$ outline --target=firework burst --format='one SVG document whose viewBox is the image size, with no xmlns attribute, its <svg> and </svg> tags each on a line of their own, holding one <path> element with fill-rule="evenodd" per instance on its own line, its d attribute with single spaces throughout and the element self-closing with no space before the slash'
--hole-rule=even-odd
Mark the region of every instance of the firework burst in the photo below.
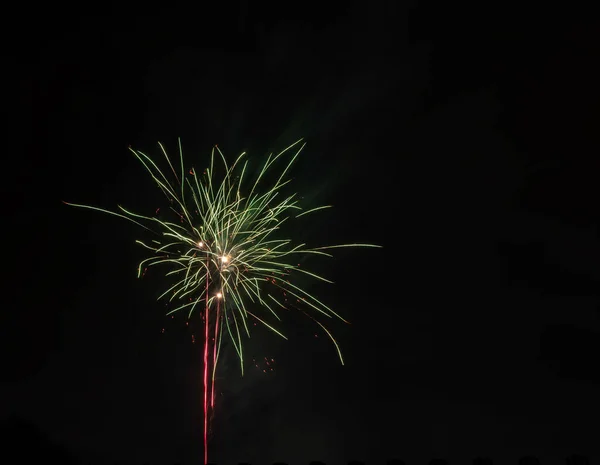
<svg viewBox="0 0 600 465">
<path fill-rule="evenodd" d="M 168 299 L 173 308 L 168 314 L 185 311 L 190 318 L 195 310 L 203 312 L 204 336 L 203 350 L 204 462 L 208 461 L 207 434 L 209 417 L 214 409 L 215 391 L 214 383 L 223 336 L 230 339 L 238 356 L 242 375 L 244 368 L 244 336 L 250 336 L 249 321 L 256 320 L 281 337 L 286 338 L 278 327 L 282 309 L 300 311 L 315 321 L 332 341 L 343 365 L 343 358 L 336 339 L 318 317 L 346 321 L 325 304 L 300 286 L 294 278 L 301 274 L 320 281 L 331 283 L 328 279 L 299 266 L 301 256 L 315 255 L 331 257 L 327 250 L 343 247 L 379 247 L 368 244 L 331 245 L 313 248 L 280 236 L 282 224 L 332 206 L 320 206 L 304 210 L 299 204 L 299 195 L 284 196 L 282 189 L 291 181 L 285 177 L 306 143 L 300 139 L 276 155 L 270 154 L 255 179 L 246 179 L 248 162 L 243 152 L 230 166 L 218 146 L 213 147 L 209 167 L 199 175 L 193 167 L 186 172 L 179 140 L 179 166 L 177 171 L 163 146 L 159 144 L 173 177 L 171 181 L 151 158 L 142 152 L 129 148 L 145 168 L 167 198 L 174 220 L 168 221 L 131 212 L 120 206 L 118 211 L 64 202 L 69 205 L 103 212 L 125 219 L 153 233 L 151 239 L 135 241 L 151 253 L 138 265 L 138 277 L 143 276 L 148 268 L 158 265 L 166 266 L 165 275 L 171 282 L 158 299 Z M 269 188 L 262 188 L 274 164 L 286 156 L 290 158 Z M 222 164 L 223 174 L 219 181 L 215 175 L 215 163 Z"/>
</svg>

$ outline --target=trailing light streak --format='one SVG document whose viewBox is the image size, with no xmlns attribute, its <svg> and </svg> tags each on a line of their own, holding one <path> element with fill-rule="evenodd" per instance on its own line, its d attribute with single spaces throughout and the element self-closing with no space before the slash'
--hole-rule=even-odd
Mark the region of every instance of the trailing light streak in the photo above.
<svg viewBox="0 0 600 465">
<path fill-rule="evenodd" d="M 155 238 L 149 241 L 135 241 L 153 253 L 138 265 L 138 277 L 142 277 L 151 266 L 169 265 L 165 276 L 175 280 L 160 296 L 178 304 L 167 315 L 187 309 L 189 319 L 199 302 L 204 302 L 203 389 L 204 431 L 204 462 L 208 464 L 208 417 L 214 412 L 215 396 L 215 381 L 219 352 L 224 328 L 238 355 L 242 374 L 244 369 L 243 333 L 250 337 L 248 319 L 252 318 L 286 340 L 285 335 L 266 319 L 270 315 L 281 321 L 276 309 L 301 311 L 318 324 L 333 342 L 342 364 L 343 358 L 339 345 L 329 330 L 308 311 L 349 323 L 315 297 L 291 281 L 298 273 L 328 283 L 333 282 L 299 266 L 298 256 L 319 255 L 332 257 L 326 250 L 344 247 L 379 247 L 371 244 L 347 244 L 310 248 L 303 244 L 294 244 L 292 239 L 275 237 L 285 221 L 328 209 L 330 205 L 313 207 L 305 211 L 299 204 L 297 193 L 283 198 L 282 188 L 290 182 L 285 176 L 305 145 L 300 139 L 276 155 L 270 154 L 248 192 L 245 196 L 247 161 L 243 152 L 230 167 L 217 145 L 213 148 L 209 166 L 200 177 L 193 166 L 186 176 L 180 139 L 178 143 L 181 171 L 177 173 L 163 145 L 159 145 L 177 183 L 175 187 L 152 159 L 142 152 L 131 149 L 169 201 L 169 208 L 177 220 L 169 221 L 133 213 L 120 206 L 118 212 L 81 204 L 65 203 L 72 206 L 103 212 L 129 221 L 153 233 Z M 260 188 L 272 166 L 287 153 L 293 153 L 274 184 L 261 192 Z M 222 162 L 224 172 L 219 183 L 215 178 L 215 160 L 218 156 Z M 211 325 L 214 329 L 212 352 L 210 334 Z M 262 310 L 266 316 L 257 315 Z"/>
</svg>

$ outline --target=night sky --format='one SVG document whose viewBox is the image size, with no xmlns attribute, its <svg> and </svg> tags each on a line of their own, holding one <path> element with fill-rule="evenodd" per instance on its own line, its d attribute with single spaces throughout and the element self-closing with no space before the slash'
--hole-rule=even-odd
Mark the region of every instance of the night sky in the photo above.
<svg viewBox="0 0 600 465">
<path fill-rule="evenodd" d="M 127 146 L 161 157 L 158 140 L 175 155 L 179 136 L 188 162 L 202 167 L 216 143 L 230 159 L 245 150 L 256 163 L 303 136 L 308 143 L 291 173 L 295 189 L 311 204 L 335 204 L 335 208 L 313 217 L 296 235 L 312 244 L 371 242 L 383 249 L 338 251 L 334 260 L 316 261 L 314 266 L 336 282 L 309 288 L 353 323 L 331 324 L 347 361 L 341 367 L 333 346 L 311 321 L 290 314 L 283 322 L 289 342 L 259 328 L 247 345 L 247 373 L 242 379 L 232 346 L 226 348 L 218 381 L 220 395 L 210 460 L 220 464 L 323 461 L 331 465 L 354 459 L 377 465 L 394 456 L 419 465 L 439 456 L 457 465 L 483 455 L 507 465 L 526 455 L 537 455 L 544 465 L 559 465 L 568 454 L 583 454 L 600 464 L 600 239 L 600 183 L 598 28 L 584 15 L 572 22 L 567 12 L 449 5 L 443 7 L 421 2 L 351 2 L 329 7 L 256 5 L 248 0 L 220 5 L 184 7 L 165 1 L 160 8 L 101 5 L 95 12 L 49 6 L 6 18 L 19 33 L 6 38 L 4 101 L 8 123 L 3 156 L 4 265 L 2 341 L 8 343 L 2 368 L 3 432 L 15 464 L 67 454 L 77 463 L 192 464 L 202 460 L 202 365 L 198 313 L 186 328 L 184 315 L 167 319 L 164 304 L 154 300 L 166 283 L 158 270 L 138 281 L 135 268 L 146 252 L 133 242 L 145 233 L 120 219 L 65 206 L 62 200 L 113 209 L 117 204 L 149 215 L 165 202 Z"/>
</svg>

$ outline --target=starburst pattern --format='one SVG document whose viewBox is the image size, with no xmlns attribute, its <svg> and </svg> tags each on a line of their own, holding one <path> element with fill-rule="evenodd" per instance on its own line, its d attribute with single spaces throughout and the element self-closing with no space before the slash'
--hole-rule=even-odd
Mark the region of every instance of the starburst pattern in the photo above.
<svg viewBox="0 0 600 465">
<path fill-rule="evenodd" d="M 309 247 L 290 238 L 280 237 L 282 225 L 309 214 L 329 208 L 329 205 L 303 209 L 298 194 L 284 196 L 282 188 L 291 181 L 286 176 L 306 143 L 300 139 L 276 155 L 270 154 L 255 179 L 247 179 L 248 160 L 243 152 L 230 166 L 218 146 L 213 147 L 209 165 L 200 176 L 193 167 L 186 172 L 179 140 L 179 168 L 175 169 L 163 145 L 159 145 L 173 176 L 171 181 L 150 157 L 139 151 L 130 148 L 168 200 L 174 221 L 133 213 L 120 206 L 118 211 L 71 203 L 69 205 L 103 212 L 125 219 L 153 233 L 151 239 L 135 241 L 151 253 L 138 266 L 138 277 L 142 277 L 149 268 L 159 265 L 165 267 L 169 285 L 158 299 L 168 299 L 172 307 L 168 314 L 185 311 L 190 318 L 196 309 L 204 312 L 204 402 L 205 462 L 207 462 L 207 419 L 214 406 L 214 381 L 223 335 L 230 339 L 239 359 L 242 375 L 244 368 L 244 336 L 250 336 L 250 319 L 256 320 L 281 337 L 286 337 L 278 326 L 282 309 L 300 311 L 315 321 L 333 342 L 341 363 L 343 359 L 338 343 L 319 317 L 344 319 L 324 303 L 301 286 L 294 278 L 300 275 L 328 283 L 332 281 L 299 265 L 302 257 L 312 255 L 331 257 L 329 250 L 342 247 L 379 247 L 371 244 L 349 244 Z M 267 185 L 267 175 L 286 156 L 290 157 L 274 181 Z M 217 180 L 215 162 L 222 166 L 222 177 Z"/>
</svg>

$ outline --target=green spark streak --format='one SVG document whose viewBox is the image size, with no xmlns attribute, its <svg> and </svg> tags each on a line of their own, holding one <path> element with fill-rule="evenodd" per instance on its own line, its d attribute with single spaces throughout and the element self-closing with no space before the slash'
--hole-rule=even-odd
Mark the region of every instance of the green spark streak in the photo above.
<svg viewBox="0 0 600 465">
<path fill-rule="evenodd" d="M 332 205 L 325 205 L 327 206 L 322 206 L 314 208 L 311 209 L 303 212 L 296 216 L 296 218 L 302 217 L 303 216 L 314 212 L 317 211 L 329 208 L 332 208 Z"/>
</svg>

